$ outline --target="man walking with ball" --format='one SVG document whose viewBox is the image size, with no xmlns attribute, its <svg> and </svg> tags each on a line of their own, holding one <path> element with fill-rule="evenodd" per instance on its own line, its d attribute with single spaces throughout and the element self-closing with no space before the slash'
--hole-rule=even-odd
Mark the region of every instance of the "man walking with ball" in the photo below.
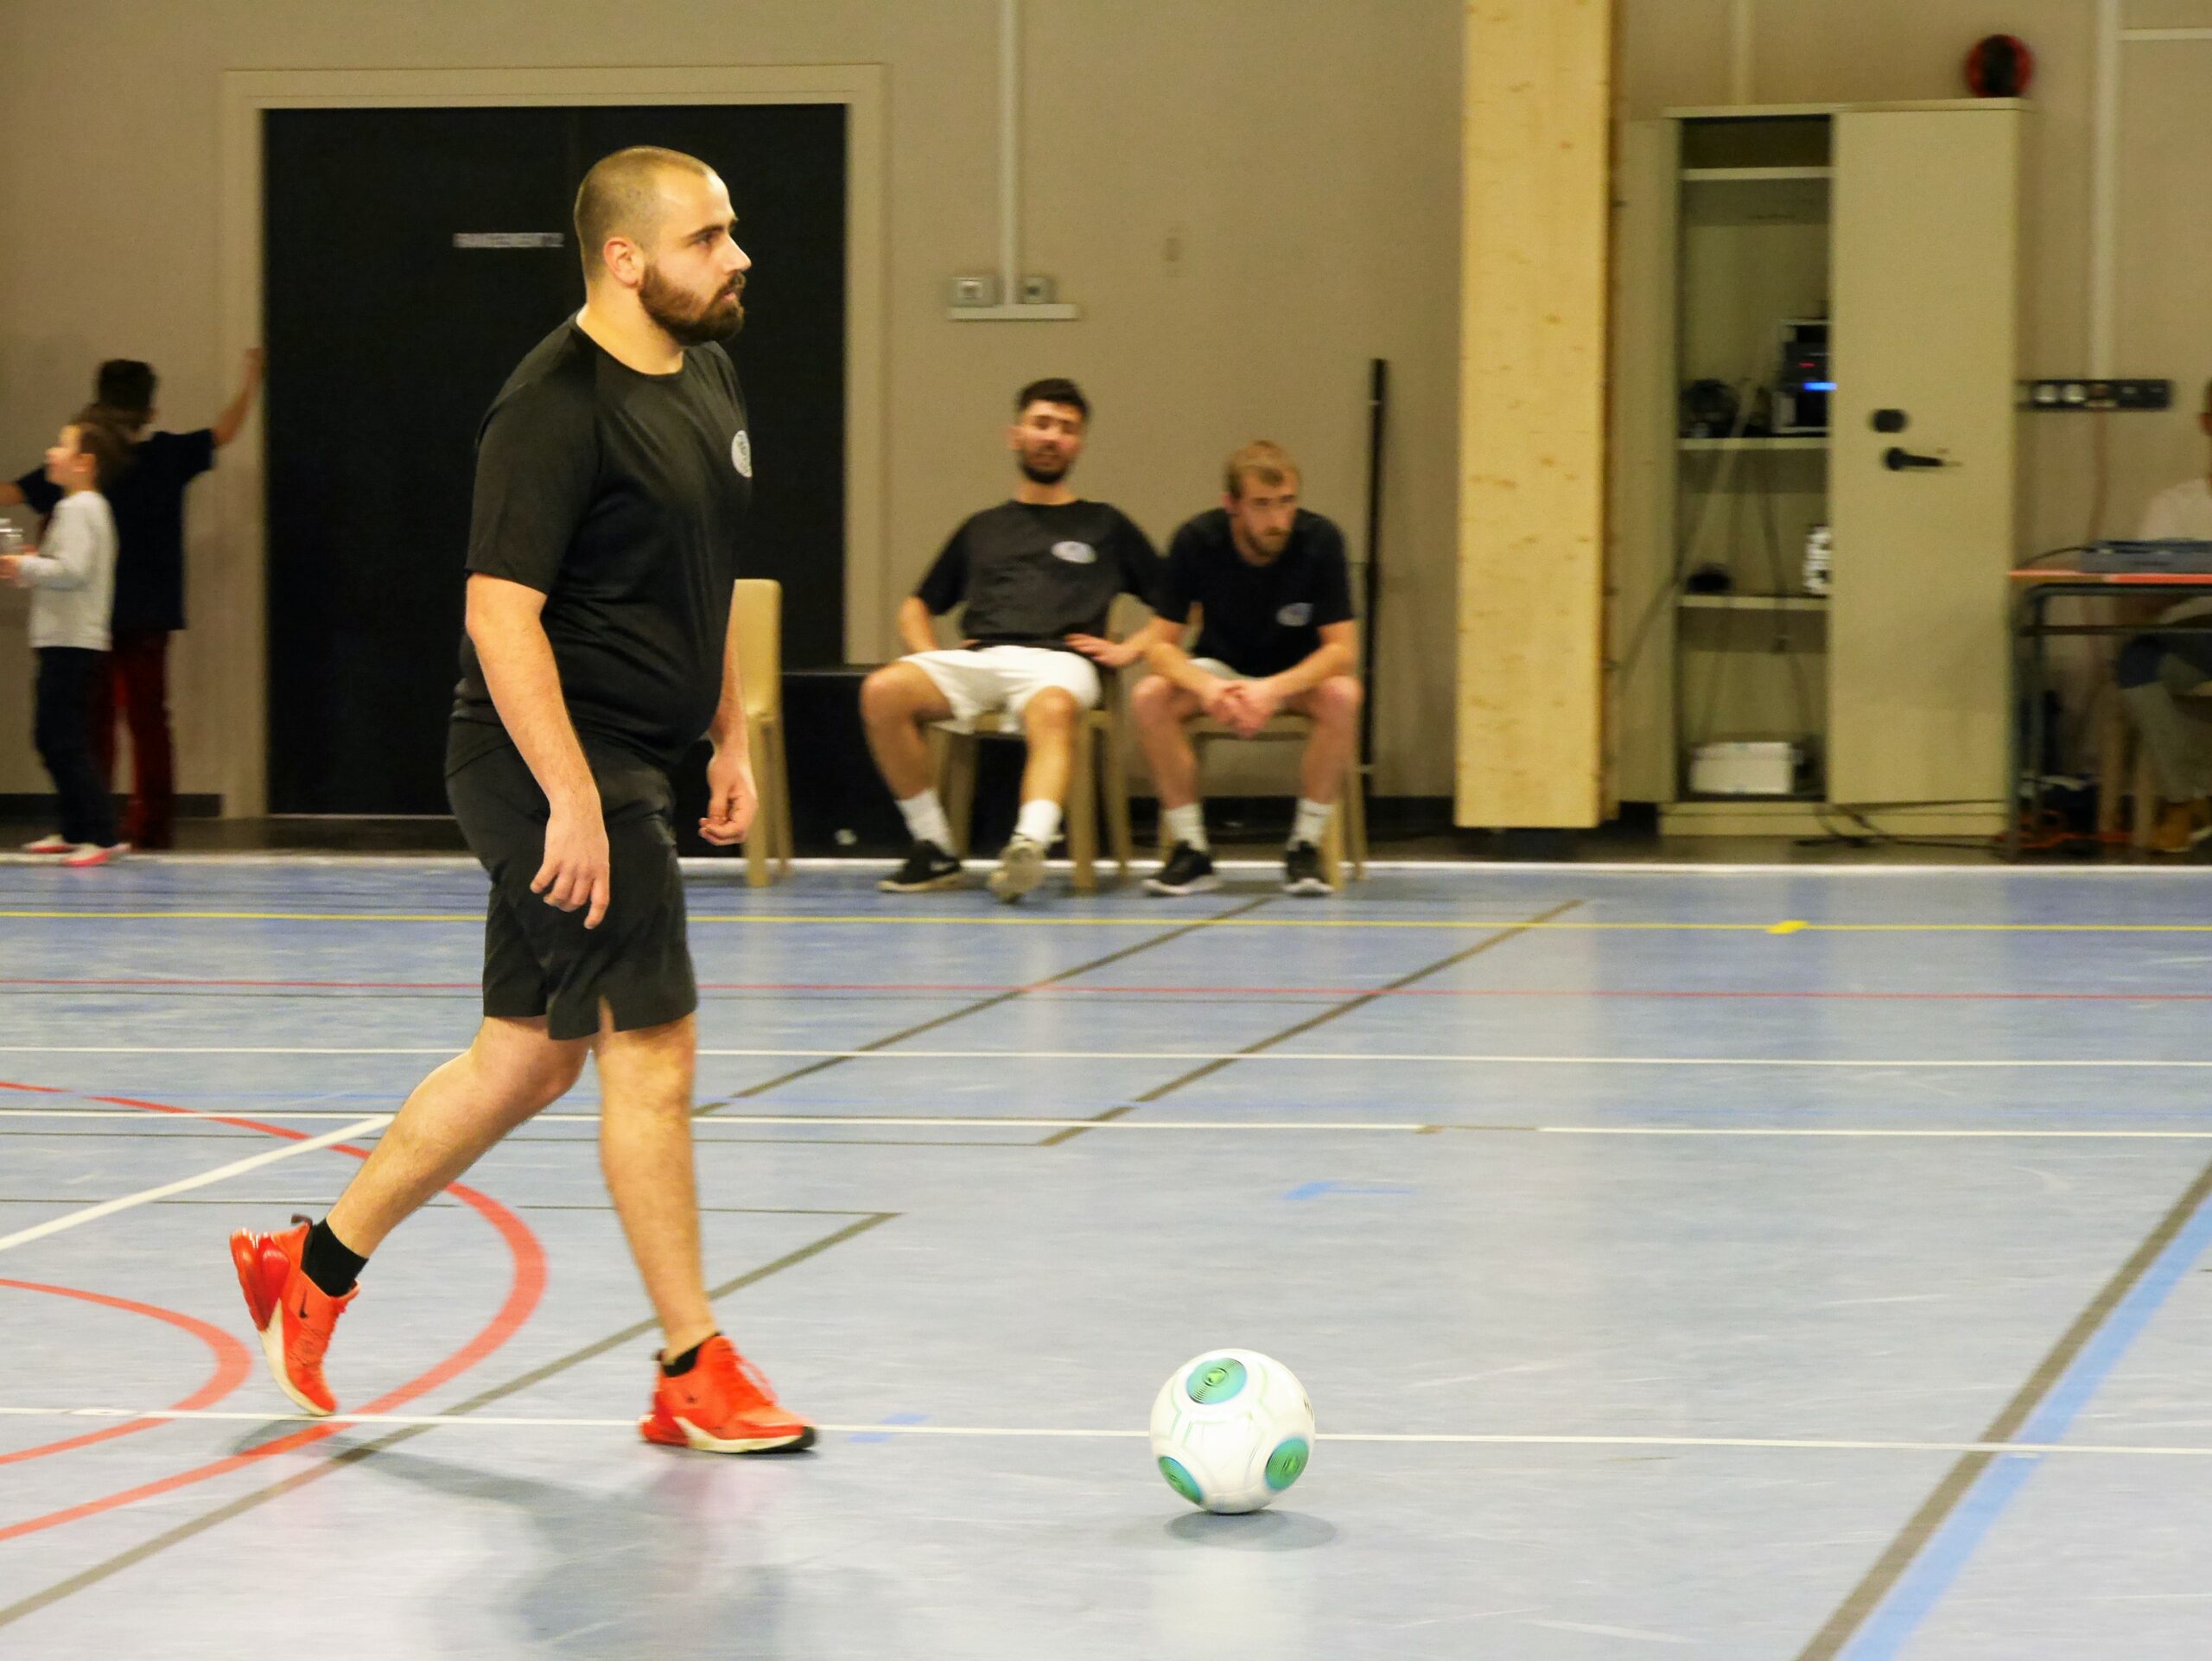
<svg viewBox="0 0 2212 1661">
<path fill-rule="evenodd" d="M 490 874 L 482 1024 L 471 1047 L 419 1084 L 327 1219 L 277 1233 L 234 1233 L 232 1257 L 276 1382 L 308 1413 L 334 1410 L 322 1358 L 365 1262 L 393 1229 L 513 1129 L 565 1094 L 591 1057 L 601 1080 L 601 1160 L 612 1199 L 664 1336 L 652 1403 L 639 1426 L 648 1441 L 733 1454 L 810 1446 L 814 1435 L 719 1332 L 702 1276 L 691 1136 L 696 999 L 673 828 L 671 773 L 702 732 L 714 742 L 704 837 L 723 846 L 743 839 L 756 806 L 731 618 L 738 527 L 749 501 L 752 458 L 741 391 L 722 344 L 742 327 L 743 254 L 724 182 L 702 162 L 674 151 L 638 147 L 607 156 L 584 178 L 575 208 L 587 302 L 515 370 L 480 428 L 467 566 L 467 627 L 447 759 L 448 791 L 468 844 Z"/>
</svg>

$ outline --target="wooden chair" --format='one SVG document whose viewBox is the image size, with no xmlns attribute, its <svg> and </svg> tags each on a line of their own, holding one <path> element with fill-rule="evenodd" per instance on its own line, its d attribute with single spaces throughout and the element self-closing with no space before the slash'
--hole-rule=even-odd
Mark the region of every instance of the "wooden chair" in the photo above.
<svg viewBox="0 0 2212 1661">
<path fill-rule="evenodd" d="M 1344 864 L 1348 855 L 1355 880 L 1365 880 L 1369 845 L 1364 809 L 1363 768 L 1356 748 L 1340 792 L 1338 811 L 1331 815 L 1320 851 L 1323 874 L 1332 888 L 1339 885 Z M 1275 714 L 1248 742 L 1305 742 L 1312 730 L 1312 718 L 1292 711 Z M 1225 723 L 1199 716 L 1186 728 L 1202 772 L 1206 748 L 1214 740 L 1237 740 L 1236 730 Z M 1160 831 L 1160 852 L 1163 861 L 1170 852 L 1164 814 Z"/>
<path fill-rule="evenodd" d="M 1099 819 L 1103 811 L 1110 851 L 1123 881 L 1128 878 L 1135 854 L 1127 782 L 1128 736 L 1120 671 L 1100 666 L 1101 702 L 1077 721 L 1065 825 L 1076 892 L 1096 892 Z M 959 733 L 940 725 L 931 733 L 939 792 L 955 841 L 954 856 L 968 856 L 979 741 L 983 737 L 1024 739 L 1020 725 L 995 713 L 977 717 L 973 733 Z"/>
<path fill-rule="evenodd" d="M 735 582 L 733 603 L 753 767 L 760 799 L 754 822 L 746 843 L 748 886 L 761 887 L 790 872 L 793 850 L 785 731 L 782 721 L 782 680 L 780 670 L 780 584 L 771 579 L 743 579 Z"/>
</svg>

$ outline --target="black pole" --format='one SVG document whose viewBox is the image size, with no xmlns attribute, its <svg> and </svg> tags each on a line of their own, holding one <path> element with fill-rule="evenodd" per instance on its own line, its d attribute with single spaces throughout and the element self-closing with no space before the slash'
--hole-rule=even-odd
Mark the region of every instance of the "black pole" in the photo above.
<svg viewBox="0 0 2212 1661">
<path fill-rule="evenodd" d="M 1361 601 L 1361 666 L 1364 694 L 1361 708 L 1360 758 L 1363 773 L 1372 778 L 1375 710 L 1373 693 L 1383 473 L 1388 403 L 1389 362 L 1380 358 L 1371 360 L 1369 415 L 1369 442 L 1365 536 L 1366 554 Z"/>
</svg>

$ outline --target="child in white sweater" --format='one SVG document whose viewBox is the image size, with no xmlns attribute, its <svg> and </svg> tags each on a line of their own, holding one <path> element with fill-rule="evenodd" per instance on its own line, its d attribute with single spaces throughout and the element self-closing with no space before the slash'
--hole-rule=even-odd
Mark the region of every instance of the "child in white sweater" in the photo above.
<svg viewBox="0 0 2212 1661">
<path fill-rule="evenodd" d="M 90 410 L 61 430 L 58 442 L 47 451 L 46 476 L 64 493 L 48 520 L 41 547 L 22 554 L 0 554 L 0 579 L 35 589 L 29 637 L 37 659 L 34 735 L 41 760 L 53 779 L 60 808 L 61 833 L 28 845 L 29 851 L 57 854 L 71 868 L 104 864 L 124 850 L 118 843 L 112 799 L 93 757 L 91 716 L 92 690 L 105 667 L 118 543 L 112 517 L 100 487 L 124 461 L 125 451 L 111 429 Z"/>
</svg>

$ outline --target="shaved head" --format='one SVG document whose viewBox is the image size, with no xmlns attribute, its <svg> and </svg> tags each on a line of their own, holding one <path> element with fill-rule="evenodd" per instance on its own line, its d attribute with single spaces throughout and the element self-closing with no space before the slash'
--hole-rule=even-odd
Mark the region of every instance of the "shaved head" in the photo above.
<svg viewBox="0 0 2212 1661">
<path fill-rule="evenodd" d="M 679 151 L 652 146 L 637 146 L 614 152 L 598 162 L 587 174 L 579 188 L 575 207 L 575 225 L 586 277 L 591 280 L 602 268 L 605 247 L 610 238 L 623 237 L 650 251 L 653 246 L 670 203 L 663 190 L 663 181 L 672 174 L 696 180 L 714 177 L 713 170 L 700 160 Z"/>
</svg>

